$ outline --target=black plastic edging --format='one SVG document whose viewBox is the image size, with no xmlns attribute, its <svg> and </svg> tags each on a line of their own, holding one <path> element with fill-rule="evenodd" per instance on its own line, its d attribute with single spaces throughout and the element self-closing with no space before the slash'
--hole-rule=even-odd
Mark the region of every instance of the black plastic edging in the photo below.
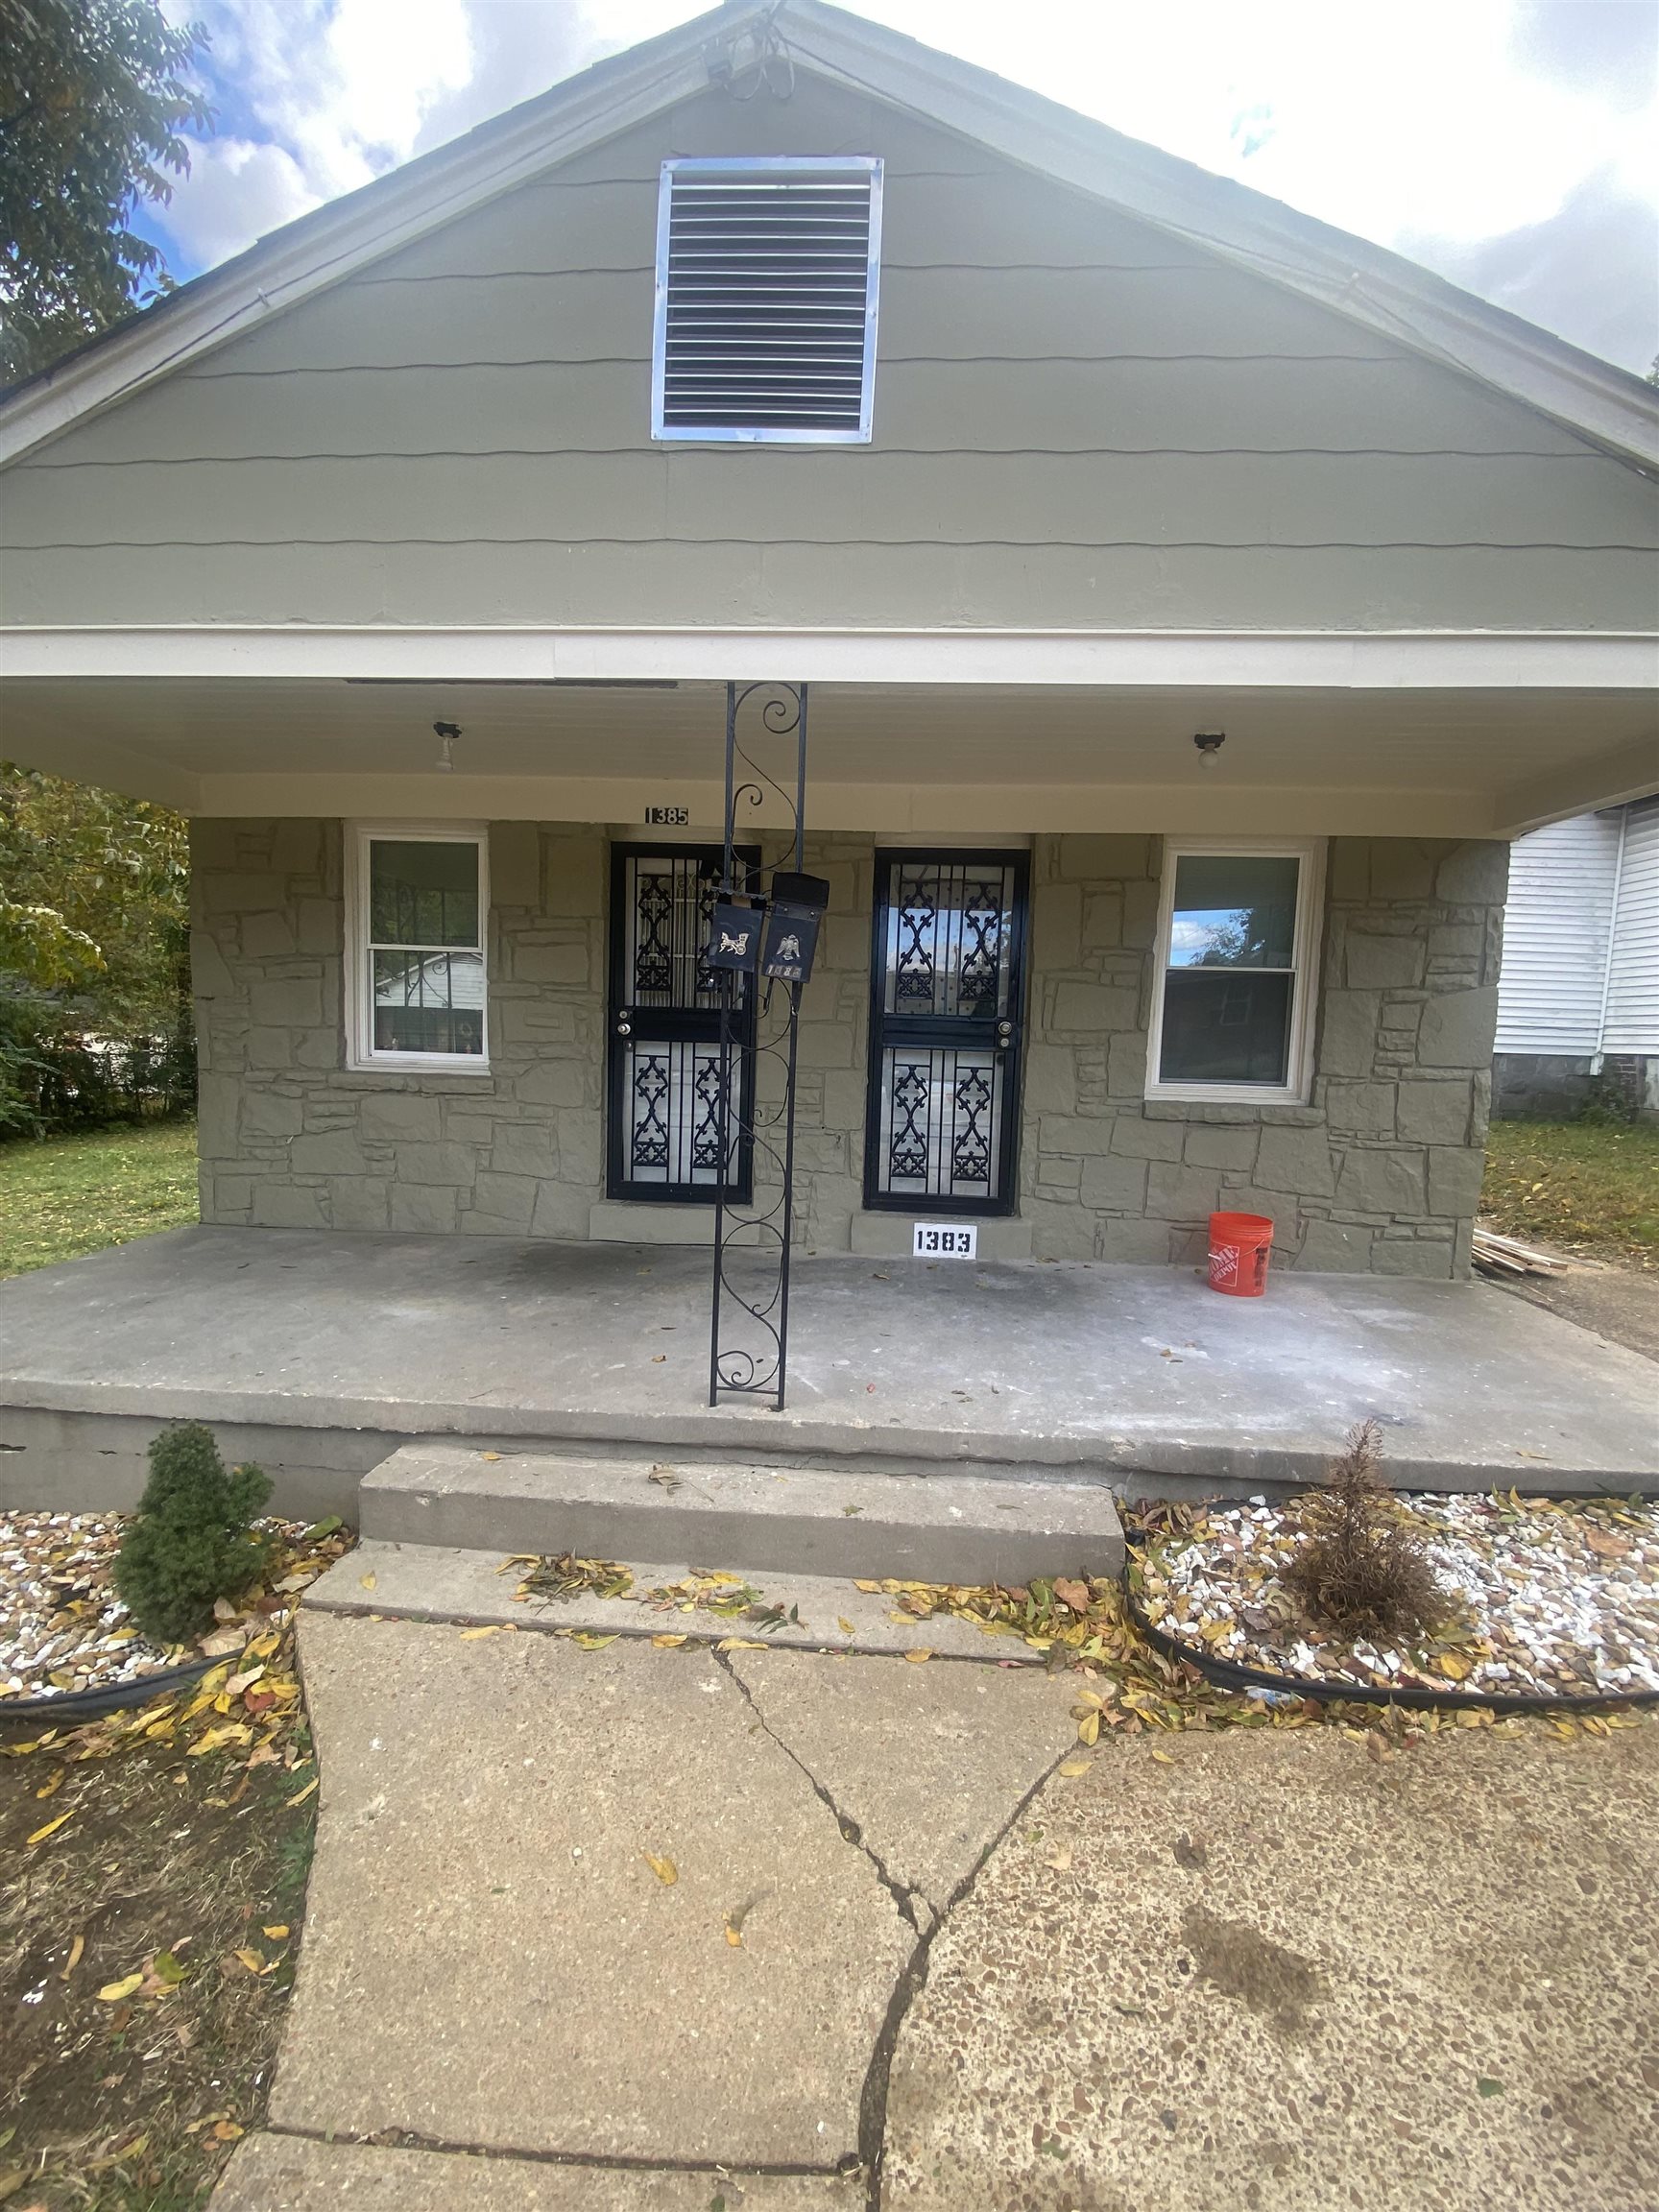
<svg viewBox="0 0 1659 2212">
<path fill-rule="evenodd" d="M 1163 1631 L 1150 1623 L 1133 1598 L 1126 1593 L 1127 1611 L 1136 1630 L 1166 1656 L 1187 1662 L 1222 1686 L 1237 1689 L 1262 1689 L 1281 1695 L 1325 1702 L 1357 1702 L 1429 1711 L 1436 1708 L 1530 1714 L 1628 1709 L 1659 1704 L 1659 1691 L 1565 1695 L 1481 1693 L 1404 1686 L 1389 1689 L 1340 1682 L 1325 1677 L 1307 1679 L 1221 1659 Z"/>
<path fill-rule="evenodd" d="M 140 1705 L 200 1678 L 219 1661 L 210 1656 L 104 1688 L 54 1693 L 38 1697 L 0 1697 L 0 1723 L 19 1717 L 41 1719 L 56 1716 L 71 1719 L 96 1718 L 102 1713 Z"/>
</svg>

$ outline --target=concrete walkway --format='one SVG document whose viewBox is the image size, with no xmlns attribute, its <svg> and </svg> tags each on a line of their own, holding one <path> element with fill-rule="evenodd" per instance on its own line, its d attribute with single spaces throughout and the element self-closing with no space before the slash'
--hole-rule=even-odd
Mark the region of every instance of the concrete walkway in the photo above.
<svg viewBox="0 0 1659 2212">
<path fill-rule="evenodd" d="M 1255 1481 L 1313 1479 L 1356 1419 L 1382 1420 L 1396 1478 L 1405 1482 L 1630 1488 L 1659 1481 L 1653 1363 L 1485 1286 L 1284 1273 L 1260 1302 L 1217 1297 L 1190 1271 L 1066 1263 L 983 1265 L 820 1257 L 797 1268 L 790 1408 L 781 1418 L 755 1404 L 707 1407 L 708 1256 L 691 1250 L 200 1227 L 173 1232 L 0 1285 L 0 1502 L 95 1507 L 142 1480 L 142 1439 L 118 1431 L 72 1436 L 75 1418 L 135 1423 L 192 1418 L 238 1427 L 232 1445 L 286 1479 L 312 1438 L 347 1439 L 338 1449 L 310 1445 L 312 1484 L 286 1501 L 293 1510 L 354 1512 L 356 1478 L 407 1436 L 604 1441 L 607 1447 L 859 1460 L 880 1467 L 1033 1466 L 1117 1473 L 1137 1488 L 1154 1478 Z M 343 1470 L 332 1492 L 318 1470 Z"/>
<path fill-rule="evenodd" d="M 1383 1756 L 1334 1727 L 1116 1740 L 1079 1758 L 1068 1679 L 983 1663 L 658 1647 L 305 1613 L 301 1648 L 323 1769 L 321 1826 L 294 2005 L 263 2135 L 238 2146 L 213 2212 L 319 2212 L 341 2203 L 389 2212 L 1111 2212 L 1141 2203 L 1236 2204 L 1254 2212 L 1456 2212 L 1479 2203 L 1516 2212 L 1648 2212 L 1659 2195 L 1651 1994 L 1659 1936 L 1659 1724 L 1566 1741 L 1545 1726 L 1462 1731 Z"/>
</svg>

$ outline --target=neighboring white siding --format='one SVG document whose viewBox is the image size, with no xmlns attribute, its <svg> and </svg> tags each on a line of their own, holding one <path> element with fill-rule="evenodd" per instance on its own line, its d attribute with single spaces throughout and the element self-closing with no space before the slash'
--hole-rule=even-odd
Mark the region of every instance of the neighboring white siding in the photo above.
<svg viewBox="0 0 1659 2212">
<path fill-rule="evenodd" d="M 1495 1048 L 1498 1053 L 1593 1055 L 1600 1048 L 1600 1020 L 1620 835 L 1620 812 L 1609 810 L 1553 824 L 1518 839 L 1512 850 Z"/>
<path fill-rule="evenodd" d="M 1610 1053 L 1659 1054 L 1659 798 L 1645 801 L 1629 807 L 1614 929 L 1602 1049 Z"/>
</svg>

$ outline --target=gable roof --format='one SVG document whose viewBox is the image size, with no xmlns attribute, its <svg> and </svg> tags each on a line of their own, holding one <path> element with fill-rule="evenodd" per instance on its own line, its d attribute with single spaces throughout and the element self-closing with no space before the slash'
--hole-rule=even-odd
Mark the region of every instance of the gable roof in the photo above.
<svg viewBox="0 0 1659 2212">
<path fill-rule="evenodd" d="M 1517 400 L 1628 465 L 1659 471 L 1659 396 L 1643 380 L 1437 277 L 1415 264 L 910 38 L 816 0 L 729 0 L 709 14 L 596 65 L 349 195 L 303 216 L 19 386 L 0 403 L 0 466 L 363 268 L 709 85 L 734 40 L 776 20 L 795 64 L 925 119 L 1118 212 L 1161 229 Z"/>
</svg>

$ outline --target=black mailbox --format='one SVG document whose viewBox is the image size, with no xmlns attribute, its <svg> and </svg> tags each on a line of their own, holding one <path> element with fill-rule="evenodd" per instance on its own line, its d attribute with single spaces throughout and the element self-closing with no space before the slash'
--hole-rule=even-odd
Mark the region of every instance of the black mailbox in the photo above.
<svg viewBox="0 0 1659 2212">
<path fill-rule="evenodd" d="M 712 910 L 707 963 L 710 968 L 754 974 L 757 964 L 762 915 L 757 907 L 720 900 Z"/>
<path fill-rule="evenodd" d="M 761 973 L 767 977 L 801 985 L 810 977 L 822 918 L 828 906 L 830 887 L 826 879 L 801 874 L 779 872 L 774 875 L 762 937 L 760 960 Z"/>
</svg>

